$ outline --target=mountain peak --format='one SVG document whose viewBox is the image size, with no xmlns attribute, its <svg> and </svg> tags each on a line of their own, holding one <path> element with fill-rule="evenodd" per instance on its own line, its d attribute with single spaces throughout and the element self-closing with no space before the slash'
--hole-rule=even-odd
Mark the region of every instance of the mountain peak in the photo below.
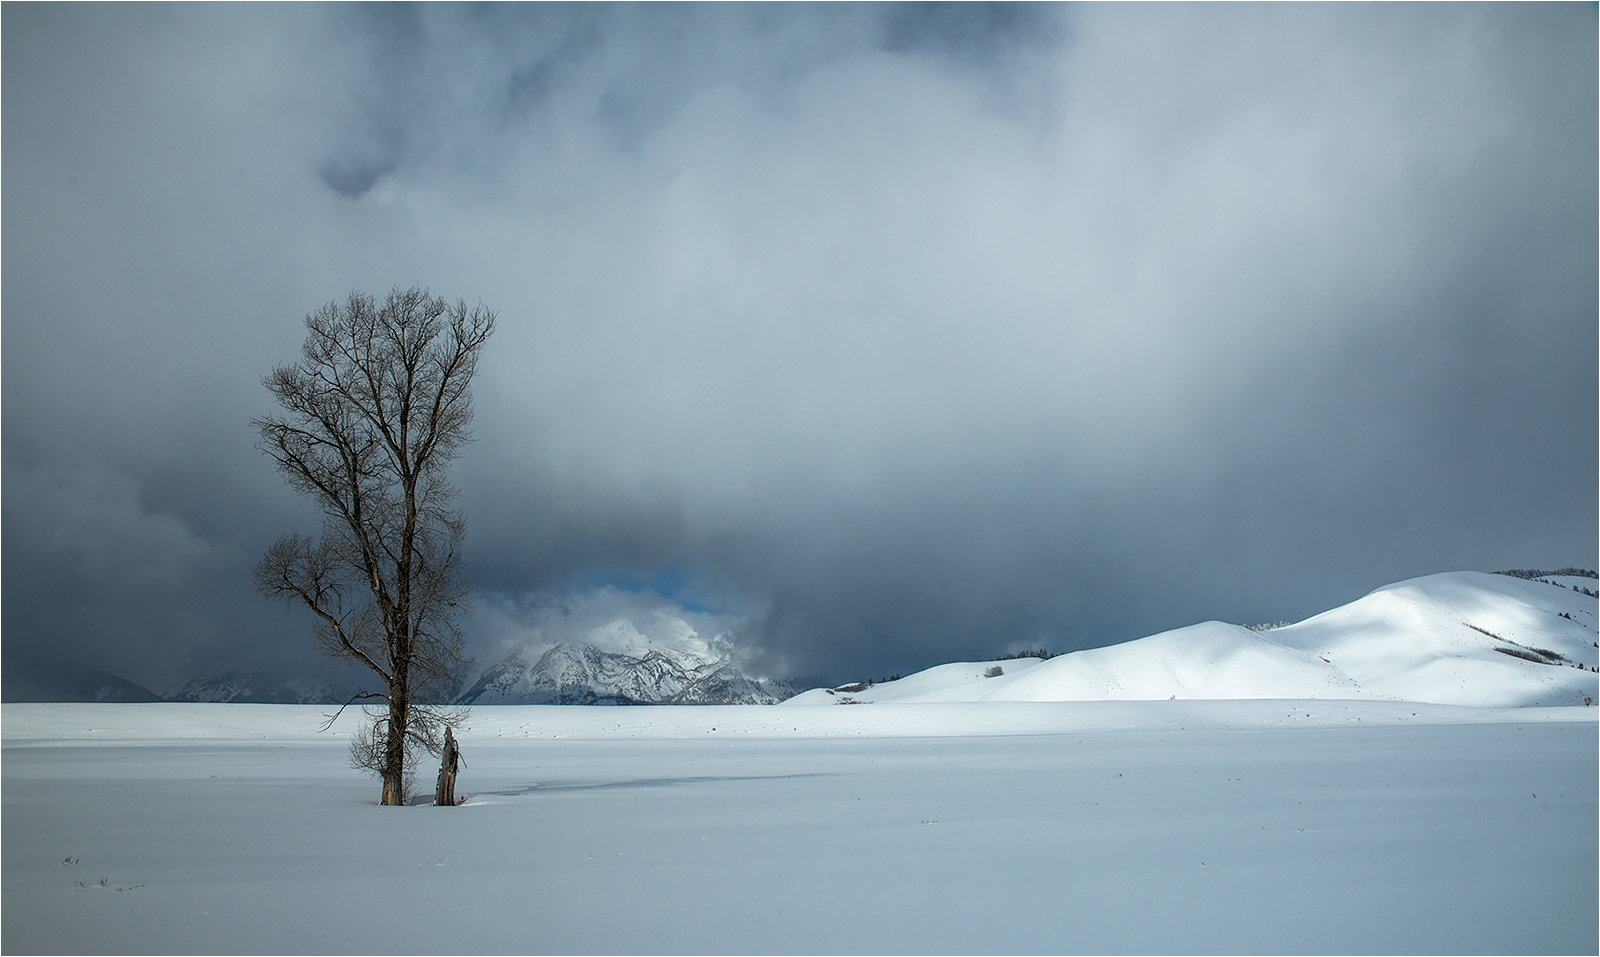
<svg viewBox="0 0 1600 957">
<path fill-rule="evenodd" d="M 457 699 L 461 704 L 773 704 L 795 693 L 785 682 L 747 677 L 735 664 L 725 642 L 700 642 L 703 649 L 685 650 L 657 644 L 634 631 L 624 651 L 606 651 L 586 641 L 556 644 L 534 657 L 534 648 L 520 645 L 488 669 Z"/>
</svg>

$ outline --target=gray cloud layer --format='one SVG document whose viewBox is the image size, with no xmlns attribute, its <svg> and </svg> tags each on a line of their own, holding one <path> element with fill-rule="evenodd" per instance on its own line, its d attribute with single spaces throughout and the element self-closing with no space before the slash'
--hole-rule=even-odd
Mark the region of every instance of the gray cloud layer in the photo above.
<svg viewBox="0 0 1600 957">
<path fill-rule="evenodd" d="M 252 595 L 247 570 L 270 540 L 316 522 L 253 449 L 248 420 L 268 407 L 259 376 L 297 351 L 305 313 L 347 292 L 421 283 L 500 311 L 478 387 L 478 440 L 458 466 L 481 605 L 473 636 L 481 649 L 539 621 L 574 592 L 613 580 L 734 624 L 767 669 L 833 677 L 874 675 L 1040 643 L 1061 649 L 1107 643 L 1208 617 L 1255 621 L 1307 615 L 1399 577 L 1453 569 L 1596 562 L 1596 51 L 1593 7 L 565 7 L 7 6 L 4 15 L 4 661 L 8 690 L 38 663 L 71 656 L 157 687 L 205 669 L 309 662 L 305 625 Z"/>
</svg>

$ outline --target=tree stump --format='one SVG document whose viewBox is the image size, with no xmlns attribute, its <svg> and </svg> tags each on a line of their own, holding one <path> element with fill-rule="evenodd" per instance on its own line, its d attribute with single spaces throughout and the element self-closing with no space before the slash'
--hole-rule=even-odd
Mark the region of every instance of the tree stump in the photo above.
<svg viewBox="0 0 1600 957">
<path fill-rule="evenodd" d="M 435 802 L 435 806 L 456 806 L 455 781 L 459 763 L 459 748 L 451 730 L 448 726 L 445 732 L 445 741 L 441 757 L 441 766 L 438 777 Z"/>
</svg>

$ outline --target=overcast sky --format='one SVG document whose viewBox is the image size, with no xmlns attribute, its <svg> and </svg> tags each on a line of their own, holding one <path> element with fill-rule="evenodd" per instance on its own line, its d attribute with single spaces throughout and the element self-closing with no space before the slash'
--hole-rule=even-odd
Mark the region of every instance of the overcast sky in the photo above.
<svg viewBox="0 0 1600 957">
<path fill-rule="evenodd" d="M 477 384 L 476 440 L 456 466 L 479 600 L 469 628 L 475 650 L 621 616 L 732 630 L 759 672 L 845 681 L 1042 645 L 1058 651 L 1107 644 L 1210 618 L 1248 623 L 1305 617 L 1398 579 L 1447 570 L 1597 564 L 1597 71 L 1595 6 L 589 6 L 5 5 L 3 12 L 3 631 L 6 692 L 72 659 L 156 688 L 229 667 L 300 668 L 315 662 L 308 621 L 254 595 L 249 570 L 274 537 L 318 524 L 256 449 L 248 420 L 271 409 L 261 375 L 298 355 L 305 315 L 335 297 L 420 284 L 499 312 Z"/>
</svg>

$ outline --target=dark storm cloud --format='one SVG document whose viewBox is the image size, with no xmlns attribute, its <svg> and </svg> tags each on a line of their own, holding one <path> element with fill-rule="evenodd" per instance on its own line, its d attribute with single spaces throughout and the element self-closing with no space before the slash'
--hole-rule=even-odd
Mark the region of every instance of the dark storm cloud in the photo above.
<svg viewBox="0 0 1600 957">
<path fill-rule="evenodd" d="M 1059 11 L 1041 5 L 1002 3 L 899 3 L 882 11 L 882 45 L 884 49 L 899 52 L 927 51 L 940 56 L 990 66 L 1028 48 L 1051 46 L 1058 39 L 1063 25 Z"/>
<path fill-rule="evenodd" d="M 349 291 L 421 283 L 501 312 L 478 382 L 477 442 L 458 465 L 480 602 L 470 630 L 480 651 L 519 635 L 674 608 L 704 629 L 733 627 L 762 668 L 843 679 L 1040 644 L 1059 649 L 1111 642 L 1210 617 L 1253 621 L 1306 616 L 1397 578 L 1451 569 L 1594 563 L 1596 515 L 1596 112 L 1593 8 L 473 6 L 4 8 L 4 652 L 8 696 L 27 662 L 75 659 L 159 687 L 201 670 L 310 662 L 305 625 L 249 593 L 248 568 L 276 534 L 317 524 L 253 449 L 248 418 L 267 410 L 259 376 L 296 353 L 306 312 Z"/>
</svg>

